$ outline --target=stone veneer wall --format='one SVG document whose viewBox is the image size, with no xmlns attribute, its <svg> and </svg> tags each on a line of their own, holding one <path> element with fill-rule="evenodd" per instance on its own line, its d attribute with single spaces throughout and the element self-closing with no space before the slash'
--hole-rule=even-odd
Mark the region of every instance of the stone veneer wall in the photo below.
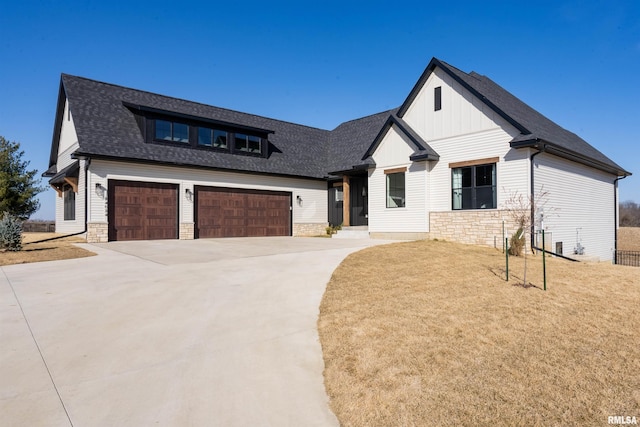
<svg viewBox="0 0 640 427">
<path fill-rule="evenodd" d="M 194 240 L 195 226 L 193 222 L 190 223 L 180 223 L 179 228 L 179 239 L 184 240 Z"/>
<path fill-rule="evenodd" d="M 429 237 L 432 239 L 442 239 L 462 243 L 488 246 L 502 248 L 502 233 L 503 219 L 508 233 L 512 234 L 517 228 L 507 212 L 502 210 L 458 210 L 460 211 L 437 212 L 430 212 L 429 217 L 430 228 Z"/>
<path fill-rule="evenodd" d="M 87 223 L 87 230 L 86 239 L 88 243 L 104 243 L 108 241 L 108 223 L 104 222 L 98 222 L 94 223 Z"/>
<path fill-rule="evenodd" d="M 293 236 L 311 236 L 326 235 L 326 228 L 328 225 L 328 223 L 293 223 Z"/>
</svg>

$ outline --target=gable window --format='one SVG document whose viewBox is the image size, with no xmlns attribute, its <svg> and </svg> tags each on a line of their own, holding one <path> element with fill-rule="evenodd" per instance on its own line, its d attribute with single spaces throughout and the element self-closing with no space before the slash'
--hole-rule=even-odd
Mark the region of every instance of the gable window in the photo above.
<svg viewBox="0 0 640 427">
<path fill-rule="evenodd" d="M 406 202 L 405 195 L 405 177 L 406 167 L 397 169 L 385 170 L 386 180 L 386 208 L 392 208 L 405 207 Z"/>
<path fill-rule="evenodd" d="M 240 151 L 255 153 L 261 153 L 261 138 L 256 136 L 237 133 L 234 135 L 235 139 L 235 150 Z"/>
<path fill-rule="evenodd" d="M 476 164 L 459 167 L 452 167 L 452 210 L 471 209 L 493 209 L 497 207 L 496 186 L 496 163 L 488 164 Z"/>
<path fill-rule="evenodd" d="M 157 119 L 155 121 L 155 139 L 160 140 L 176 142 L 189 143 L 189 127 L 187 124 Z"/>
<path fill-rule="evenodd" d="M 218 148 L 225 149 L 227 148 L 227 132 L 219 130 L 200 127 L 198 129 L 198 145 L 201 146 Z"/>
<path fill-rule="evenodd" d="M 64 194 L 63 204 L 64 216 L 64 220 L 75 220 L 75 193 L 70 185 L 65 185 L 63 190 Z"/>
<path fill-rule="evenodd" d="M 440 86 L 434 88 L 434 111 L 438 111 L 442 109 L 441 103 L 442 99 L 441 94 L 441 88 Z"/>
</svg>

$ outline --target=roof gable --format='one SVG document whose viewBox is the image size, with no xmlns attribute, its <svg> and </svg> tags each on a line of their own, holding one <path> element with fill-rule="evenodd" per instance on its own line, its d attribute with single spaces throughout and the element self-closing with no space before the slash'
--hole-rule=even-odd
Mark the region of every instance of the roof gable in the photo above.
<svg viewBox="0 0 640 427">
<path fill-rule="evenodd" d="M 413 161 L 434 160 L 438 160 L 439 156 L 405 121 L 393 114 L 390 114 L 384 125 L 375 138 L 361 159 L 364 160 L 374 155 L 374 154 L 391 128 L 395 126 L 399 133 L 407 137 L 415 146 L 415 150 L 409 159 Z"/>
<path fill-rule="evenodd" d="M 487 77 L 474 72 L 466 73 L 440 60 L 433 58 L 399 109 L 397 115 L 402 118 L 418 95 L 437 66 L 457 82 L 517 129 L 521 133 L 511 140 L 512 147 L 517 148 L 528 146 L 540 149 L 546 149 L 551 148 L 572 160 L 588 164 L 611 173 L 622 175 L 630 174 L 606 156 L 575 134 L 563 128 L 547 118 L 520 100 Z"/>
</svg>

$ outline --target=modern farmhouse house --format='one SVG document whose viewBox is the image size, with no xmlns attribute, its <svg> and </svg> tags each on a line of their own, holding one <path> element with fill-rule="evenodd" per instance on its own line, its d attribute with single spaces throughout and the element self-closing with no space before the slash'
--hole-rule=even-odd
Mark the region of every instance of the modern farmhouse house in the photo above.
<svg viewBox="0 0 640 427">
<path fill-rule="evenodd" d="M 144 239 L 186 239 L 218 237 L 311 235 L 324 233 L 328 223 L 367 227 L 370 237 L 399 238 L 439 238 L 491 246 L 501 236 L 503 220 L 514 230 L 504 206 L 511 194 L 536 195 L 542 189 L 548 194 L 546 206 L 554 213 L 546 217 L 543 225 L 551 241 L 551 249 L 570 254 L 577 250 L 607 260 L 616 246 L 617 212 L 617 181 L 629 173 L 579 137 L 541 115 L 485 76 L 464 72 L 434 57 L 400 108 L 343 123 L 333 130 L 323 130 L 62 74 L 53 137 L 49 169 L 43 174 L 57 191 L 56 230 L 61 233 L 85 233 L 89 242 Z"/>
</svg>

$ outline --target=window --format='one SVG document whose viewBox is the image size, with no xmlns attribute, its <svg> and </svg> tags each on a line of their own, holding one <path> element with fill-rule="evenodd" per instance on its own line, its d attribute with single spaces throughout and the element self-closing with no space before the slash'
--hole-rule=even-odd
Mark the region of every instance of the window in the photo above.
<svg viewBox="0 0 640 427">
<path fill-rule="evenodd" d="M 155 139 L 167 141 L 189 143 L 189 126 L 186 124 L 157 119 L 155 122 Z"/>
<path fill-rule="evenodd" d="M 385 170 L 386 178 L 386 207 L 389 208 L 405 207 L 405 175 L 404 171 L 401 172 L 389 173 Z"/>
<path fill-rule="evenodd" d="M 167 114 L 150 114 L 146 116 L 141 116 L 140 126 L 148 143 L 168 143 L 203 150 L 225 151 L 231 154 L 246 155 L 265 157 L 268 153 L 268 135 L 275 132 L 264 129 L 254 128 L 238 124 L 218 122 L 212 119 L 171 116 Z"/>
<path fill-rule="evenodd" d="M 482 164 L 463 167 L 452 168 L 452 209 L 456 210 L 465 209 L 492 209 L 497 207 L 496 198 L 496 164 Z"/>
<path fill-rule="evenodd" d="M 434 111 L 438 111 L 441 110 L 441 86 L 434 88 Z"/>
<path fill-rule="evenodd" d="M 227 132 L 219 130 L 199 127 L 198 130 L 198 145 L 202 146 L 227 149 Z"/>
<path fill-rule="evenodd" d="M 64 190 L 64 199 L 63 203 L 64 207 L 64 220 L 75 220 L 75 193 L 70 185 L 65 185 Z"/>
<path fill-rule="evenodd" d="M 254 153 L 261 153 L 261 138 L 256 136 L 237 133 L 235 135 L 235 149 L 238 151 L 242 151 Z"/>
</svg>

